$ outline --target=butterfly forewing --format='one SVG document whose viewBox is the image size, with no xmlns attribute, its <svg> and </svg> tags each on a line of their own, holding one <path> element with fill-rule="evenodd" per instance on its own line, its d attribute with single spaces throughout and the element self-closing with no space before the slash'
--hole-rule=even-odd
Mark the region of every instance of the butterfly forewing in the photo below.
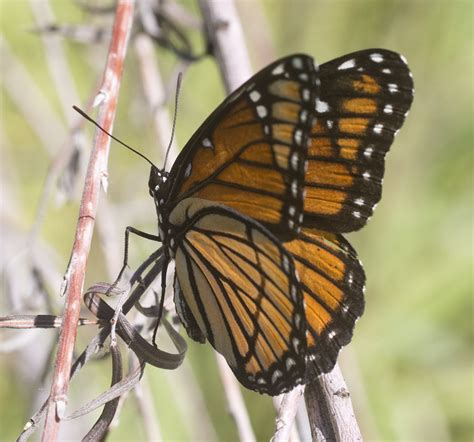
<svg viewBox="0 0 474 442">
<path fill-rule="evenodd" d="M 365 274 L 353 248 L 341 235 L 309 229 L 302 229 L 298 239 L 285 243 L 285 248 L 293 255 L 296 269 L 298 273 L 305 304 L 305 314 L 308 330 L 307 337 L 308 375 L 313 376 L 328 372 L 333 368 L 340 350 L 343 346 L 350 342 L 356 320 L 362 315 L 364 308 L 364 300 L 363 296 L 365 280 Z"/>
<path fill-rule="evenodd" d="M 316 122 L 313 127 L 308 155 L 308 168 L 305 178 L 306 196 L 304 206 L 304 225 L 335 232 L 348 232 L 361 228 L 372 214 L 376 203 L 380 200 L 384 170 L 384 158 L 411 105 L 413 97 L 413 84 L 412 77 L 405 60 L 397 53 L 380 49 L 371 49 L 350 54 L 321 65 L 320 69 L 321 91 L 316 104 Z"/>
<path fill-rule="evenodd" d="M 204 123 L 187 144 L 178 158 L 170 173 L 171 188 L 167 191 L 168 205 L 174 206 L 184 199 L 190 197 L 197 197 L 223 204 L 259 221 L 283 237 L 295 237 L 302 220 L 303 207 L 304 169 L 309 135 L 315 111 L 314 104 L 317 93 L 316 77 L 317 73 L 312 58 L 305 55 L 296 55 L 279 60 L 262 70 L 227 98 L 223 103 Z"/>
<path fill-rule="evenodd" d="M 176 273 L 179 284 L 179 312 L 190 337 L 202 342 L 204 337 L 224 356 L 240 382 L 248 388 L 273 395 L 279 394 L 304 381 L 306 366 L 306 322 L 304 318 L 304 307 L 291 255 L 272 234 L 254 220 L 226 207 L 196 199 L 189 199 L 181 202 L 171 217 L 176 225 L 180 225 L 181 232 L 176 239 Z"/>
</svg>

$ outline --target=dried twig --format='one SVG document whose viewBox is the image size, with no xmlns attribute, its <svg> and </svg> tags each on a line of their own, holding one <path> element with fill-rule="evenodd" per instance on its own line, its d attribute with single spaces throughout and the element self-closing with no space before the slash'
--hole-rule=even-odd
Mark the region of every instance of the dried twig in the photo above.
<svg viewBox="0 0 474 442">
<path fill-rule="evenodd" d="M 295 427 L 294 426 L 295 417 L 304 392 L 305 386 L 298 386 L 288 393 L 283 395 L 281 401 L 276 419 L 276 430 L 273 437 L 273 442 L 284 442 L 290 439 L 290 436 Z"/>
<path fill-rule="evenodd" d="M 67 58 L 64 53 L 62 45 L 62 36 L 54 33 L 39 33 L 43 42 L 45 56 L 51 77 L 58 86 L 57 92 L 63 112 L 67 119 L 70 127 L 73 122 L 73 112 L 70 104 L 79 102 L 79 98 L 71 72 L 67 63 Z M 54 14 L 49 1 L 38 2 L 34 0 L 29 1 L 37 26 L 41 27 L 49 23 L 53 23 L 55 20 Z"/>
<path fill-rule="evenodd" d="M 139 34 L 134 41 L 134 48 L 138 59 L 142 83 L 149 108 L 153 115 L 154 128 L 159 147 L 164 159 L 165 150 L 169 143 L 171 134 L 171 120 L 165 107 L 166 101 L 166 94 L 158 65 L 159 65 L 150 37 L 144 34 Z M 179 152 L 175 139 L 172 143 L 169 155 L 169 164 L 173 164 Z"/>
<path fill-rule="evenodd" d="M 320 442 L 327 441 L 362 441 L 362 437 L 355 417 L 349 392 L 346 385 L 339 366 L 337 364 L 330 373 L 320 376 L 306 386 L 305 397 L 313 440 Z"/>
<path fill-rule="evenodd" d="M 77 330 L 77 322 L 79 315 L 86 262 L 90 247 L 98 202 L 100 186 L 106 172 L 106 165 L 110 140 L 103 132 L 97 130 L 86 177 L 73 249 L 67 273 L 68 285 L 60 338 L 43 436 L 43 441 L 53 441 L 57 439 L 60 420 L 64 413 L 67 401 L 67 395 L 72 356 Z M 98 121 L 106 130 L 111 131 L 116 108 L 118 91 L 129 34 L 133 16 L 133 2 L 129 0 L 120 0 L 117 5 L 112 37 L 103 83 L 99 97 L 103 105 L 100 110 Z"/>
</svg>

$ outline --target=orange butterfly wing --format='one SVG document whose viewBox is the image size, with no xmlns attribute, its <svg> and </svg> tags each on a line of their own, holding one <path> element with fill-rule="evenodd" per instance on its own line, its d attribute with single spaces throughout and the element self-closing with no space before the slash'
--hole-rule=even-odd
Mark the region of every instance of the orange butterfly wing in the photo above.
<svg viewBox="0 0 474 442">
<path fill-rule="evenodd" d="M 341 235 L 304 228 L 297 239 L 284 244 L 285 249 L 292 254 L 300 281 L 305 303 L 305 313 L 307 325 L 307 333 L 308 375 L 313 376 L 328 372 L 333 368 L 340 350 L 343 346 L 350 342 L 356 320 L 362 315 L 364 308 L 364 293 L 365 275 L 363 269 L 354 249 L 350 245 Z"/>
<path fill-rule="evenodd" d="M 195 133 L 181 153 L 171 171 L 169 179 L 168 200 L 173 207 L 186 198 L 195 197 L 223 204 L 264 224 L 284 237 L 294 237 L 302 221 L 304 176 L 304 167 L 310 130 L 313 122 L 314 102 L 317 92 L 315 67 L 311 57 L 298 54 L 276 61 L 258 73 L 226 99 Z"/>
<path fill-rule="evenodd" d="M 413 80 L 405 60 L 397 53 L 380 49 L 371 49 L 349 54 L 321 65 L 320 69 L 321 89 L 320 96 L 316 103 L 316 122 L 313 127 L 308 155 L 308 167 L 305 178 L 304 225 L 333 232 L 347 232 L 359 229 L 367 222 L 381 196 L 385 156 L 396 134 L 402 125 L 413 100 Z"/>
<path fill-rule="evenodd" d="M 171 214 L 172 223 L 180 227 L 180 234 L 176 236 L 175 260 L 176 264 L 175 299 L 178 313 L 190 337 L 200 342 L 208 340 L 217 351 L 223 355 L 241 383 L 248 388 L 264 393 L 275 395 L 285 392 L 304 381 L 306 368 L 306 323 L 304 317 L 304 306 L 292 258 L 277 238 L 255 221 L 227 207 L 199 199 L 191 198 L 181 202 Z"/>
</svg>

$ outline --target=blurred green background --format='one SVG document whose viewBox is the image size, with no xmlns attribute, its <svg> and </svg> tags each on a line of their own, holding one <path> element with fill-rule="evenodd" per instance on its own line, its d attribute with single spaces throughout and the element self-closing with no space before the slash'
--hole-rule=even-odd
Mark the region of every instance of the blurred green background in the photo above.
<svg viewBox="0 0 474 442">
<path fill-rule="evenodd" d="M 472 269 L 473 29 L 473 1 L 432 0 L 248 1 L 238 2 L 254 70 L 264 66 L 274 58 L 294 52 L 308 52 L 320 63 L 361 48 L 380 47 L 404 53 L 413 72 L 416 92 L 412 111 L 388 155 L 383 197 L 370 224 L 360 232 L 350 235 L 367 272 L 366 312 L 356 327 L 354 340 L 341 354 L 340 363 L 351 392 L 356 413 L 366 440 L 420 441 L 425 440 L 473 441 L 473 286 Z M 92 17 L 67 0 L 0 1 L 1 31 L 1 194 L 3 283 L 0 303 L 2 315 L 13 310 L 9 293 L 13 285 L 4 268 L 15 268 L 13 281 L 18 292 L 34 297 L 37 290 L 24 273 L 22 252 L 35 219 L 40 195 L 53 157 L 68 140 L 67 122 L 73 117 L 72 104 L 84 105 L 95 92 L 106 59 L 107 41 L 90 46 L 59 38 L 57 43 L 66 56 L 62 60 L 73 79 L 72 87 L 53 77 L 47 59 L 54 46 L 43 44 L 41 35 L 29 31 L 38 26 L 38 10 L 49 6 L 57 24 L 104 24 L 104 17 Z M 227 411 L 211 347 L 190 343 L 189 366 L 168 373 L 148 368 L 145 388 L 151 390 L 164 440 L 220 439 L 229 441 L 238 437 Z M 113 143 L 109 163 L 109 191 L 100 201 L 109 208 L 105 233 L 95 235 L 86 284 L 112 278 L 120 266 L 124 226 L 132 225 L 150 232 L 156 231 L 155 210 L 147 189 L 148 165 Z M 40 387 L 32 363 L 48 356 L 50 341 L 42 341 L 39 336 L 54 338 L 56 332 L 44 331 L 24 350 L 0 355 L 0 440 L 13 440 L 33 410 L 32 397 L 48 391 L 48 381 Z M 159 150 L 144 96 L 133 46 L 128 53 L 114 133 L 160 163 Z M 225 96 L 214 61 L 208 58 L 192 65 L 184 75 L 176 133 L 178 145 L 182 147 L 200 123 Z M 60 275 L 66 268 L 74 236 L 83 171 L 73 191 L 53 190 L 41 230 L 42 244 L 55 267 L 58 286 L 47 287 L 58 300 Z M 270 399 L 248 391 L 243 391 L 257 438 L 268 441 L 274 430 L 274 410 Z M 128 400 L 110 440 L 143 440 L 145 435 L 133 400 Z M 82 392 L 89 399 L 107 386 L 109 369 L 106 361 L 87 369 L 73 386 L 72 395 Z M 136 265 L 153 250 L 153 245 L 134 239 L 132 247 L 132 264 Z M 176 66 L 174 55 L 157 48 L 165 79 Z M 214 429 L 197 431 L 190 422 L 197 412 L 208 415 Z M 103 242 L 115 240 L 115 251 L 107 268 Z M 79 166 L 86 160 L 93 130 L 87 126 L 85 148 Z M 198 31 L 190 32 L 197 49 L 204 47 Z M 183 1 L 184 7 L 197 14 L 195 2 Z M 1 341 L 24 332 L 2 333 Z M 61 103 L 68 103 L 66 113 Z"/>
</svg>

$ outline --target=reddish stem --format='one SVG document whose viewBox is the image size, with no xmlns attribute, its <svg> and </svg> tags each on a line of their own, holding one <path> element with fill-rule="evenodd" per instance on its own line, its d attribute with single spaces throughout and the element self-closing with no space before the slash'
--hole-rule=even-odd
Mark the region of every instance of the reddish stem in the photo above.
<svg viewBox="0 0 474 442">
<path fill-rule="evenodd" d="M 79 216 L 73 248 L 67 272 L 67 288 L 63 319 L 47 412 L 42 441 L 57 441 L 60 422 L 66 407 L 70 373 L 77 330 L 86 265 L 91 243 L 98 202 L 101 183 L 106 176 L 109 147 L 110 141 L 109 137 L 100 131 L 96 131 L 93 147 L 90 158 L 79 212 Z M 111 133 L 116 109 L 118 94 L 128 39 L 132 24 L 134 4 L 133 0 L 118 0 L 110 45 L 102 86 L 98 96 L 103 104 L 99 110 L 98 123 Z"/>
</svg>

